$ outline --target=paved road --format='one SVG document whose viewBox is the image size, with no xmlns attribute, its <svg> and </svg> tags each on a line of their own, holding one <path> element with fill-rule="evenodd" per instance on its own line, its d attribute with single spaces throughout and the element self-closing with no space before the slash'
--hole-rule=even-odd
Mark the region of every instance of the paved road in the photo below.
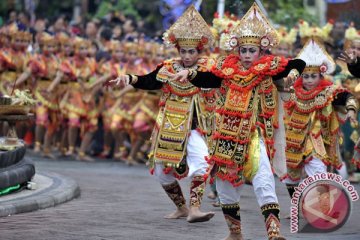
<svg viewBox="0 0 360 240">
<path fill-rule="evenodd" d="M 209 240 L 223 239 L 228 231 L 220 209 L 214 209 L 210 204 L 210 200 L 204 199 L 203 209 L 216 211 L 216 215 L 210 222 L 190 224 L 183 220 L 166 220 L 161 218 L 174 209 L 162 189 L 153 177 L 149 176 L 147 169 L 143 166 L 127 167 L 121 163 L 106 161 L 98 161 L 94 163 L 88 163 L 66 160 L 51 160 L 35 159 L 37 171 L 50 172 L 56 172 L 73 178 L 79 183 L 81 190 L 81 197 L 64 204 L 51 208 L 29 213 L 0 218 L 0 240 L 7 240 L 107 240 L 161 240 L 165 239 L 178 240 L 190 239 Z M 262 216 L 258 207 L 251 186 L 245 186 L 243 190 L 241 209 L 244 235 L 246 239 L 264 239 L 265 233 Z M 336 232 L 327 234 L 289 234 L 289 220 L 282 220 L 282 232 L 290 239 L 324 239 L 328 240 L 335 239 L 360 239 L 360 201 L 354 203 L 354 210 L 351 217 L 344 227 Z M 290 204 L 285 187 L 277 183 L 279 198 L 284 214 L 288 213 Z M 189 182 L 185 180 L 182 184 L 184 191 L 188 194 L 188 186 Z M 360 185 L 355 186 L 360 193 Z"/>
</svg>

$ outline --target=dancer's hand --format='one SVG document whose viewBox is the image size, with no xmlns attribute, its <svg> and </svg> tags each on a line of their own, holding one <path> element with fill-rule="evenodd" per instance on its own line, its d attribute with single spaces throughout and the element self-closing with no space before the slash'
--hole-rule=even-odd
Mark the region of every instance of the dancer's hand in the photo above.
<svg viewBox="0 0 360 240">
<path fill-rule="evenodd" d="M 339 55 L 341 55 L 341 56 L 337 58 L 347 63 L 348 64 L 355 64 L 357 59 L 355 53 L 353 52 L 349 52 L 345 51 Z"/>
<path fill-rule="evenodd" d="M 352 125 L 353 124 L 355 126 L 359 125 L 358 124 L 358 121 L 357 120 L 355 111 L 350 109 L 350 111 L 349 109 L 346 115 L 346 119 L 349 119 Z"/>
<path fill-rule="evenodd" d="M 182 70 L 173 76 L 172 80 L 170 81 L 175 81 L 186 82 L 189 74 L 189 70 L 185 69 L 183 70 Z"/>
<path fill-rule="evenodd" d="M 296 80 L 297 79 L 295 75 L 290 73 L 287 77 L 284 78 L 284 88 L 286 89 L 290 89 L 290 88 L 294 83 Z"/>
<path fill-rule="evenodd" d="M 120 76 L 115 79 L 109 81 L 110 85 L 116 85 L 121 87 L 125 87 L 130 84 L 130 79 L 128 75 L 122 75 Z"/>
</svg>

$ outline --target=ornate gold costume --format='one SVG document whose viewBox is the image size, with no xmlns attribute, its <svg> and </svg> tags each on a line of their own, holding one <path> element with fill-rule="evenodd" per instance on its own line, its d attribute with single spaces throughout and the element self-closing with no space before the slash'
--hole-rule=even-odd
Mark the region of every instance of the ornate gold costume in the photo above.
<svg viewBox="0 0 360 240">
<path fill-rule="evenodd" d="M 176 73 L 184 69 L 179 59 L 172 59 L 164 62 L 162 67 L 157 74 L 157 80 L 163 82 L 162 93 L 160 100 L 160 109 L 156 120 L 156 124 L 152 136 L 153 141 L 152 150 L 150 156 L 153 169 L 155 162 L 163 162 L 166 167 L 179 167 L 186 154 L 186 147 L 188 138 L 193 122 L 193 114 L 196 114 L 199 131 L 207 136 L 211 136 L 211 131 L 214 119 L 214 114 L 209 111 L 215 103 L 215 95 L 213 90 L 200 89 L 194 86 L 190 82 L 168 81 L 170 80 L 166 73 Z M 205 58 L 200 58 L 197 63 L 192 68 L 198 71 L 208 71 L 210 67 L 214 64 L 213 60 Z"/>
</svg>

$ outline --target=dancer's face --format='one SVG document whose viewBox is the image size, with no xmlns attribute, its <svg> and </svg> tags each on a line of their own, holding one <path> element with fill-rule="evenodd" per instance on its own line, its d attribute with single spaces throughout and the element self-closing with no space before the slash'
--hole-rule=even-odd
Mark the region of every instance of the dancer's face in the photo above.
<svg viewBox="0 0 360 240">
<path fill-rule="evenodd" d="M 284 43 L 280 43 L 277 47 L 275 51 L 275 54 L 280 56 L 289 57 L 290 55 L 290 48 L 288 44 Z"/>
<path fill-rule="evenodd" d="M 260 55 L 260 48 L 256 46 L 250 45 L 242 45 L 244 46 L 240 46 L 239 52 L 240 58 L 240 60 L 243 66 L 248 69 L 249 68 L 250 68 L 253 62 L 259 59 Z"/>
<path fill-rule="evenodd" d="M 119 47 L 115 49 L 113 53 L 113 56 L 116 61 L 123 61 L 124 59 L 124 55 L 125 55 L 122 47 Z"/>
<path fill-rule="evenodd" d="M 86 46 L 80 46 L 78 50 L 78 53 L 80 57 L 87 57 L 89 53 L 89 48 Z"/>
<path fill-rule="evenodd" d="M 65 43 L 65 44 L 61 46 L 63 47 L 61 47 L 63 52 L 64 52 L 66 56 L 70 56 L 73 51 L 73 48 L 71 44 Z"/>
<path fill-rule="evenodd" d="M 54 44 L 46 44 L 43 46 L 43 50 L 45 54 L 54 54 L 56 52 L 57 48 L 58 47 Z"/>
<path fill-rule="evenodd" d="M 186 48 L 180 47 L 179 49 L 179 53 L 184 66 L 185 67 L 190 67 L 196 64 L 197 61 L 199 57 L 199 51 L 195 48 Z"/>
<path fill-rule="evenodd" d="M 303 73 L 302 76 L 303 82 L 303 86 L 305 90 L 311 90 L 317 87 L 322 77 L 320 73 Z"/>
<path fill-rule="evenodd" d="M 131 64 L 135 63 L 135 62 L 138 58 L 138 53 L 136 49 L 132 49 L 128 50 L 128 51 L 126 55 L 127 61 L 131 63 Z"/>
</svg>

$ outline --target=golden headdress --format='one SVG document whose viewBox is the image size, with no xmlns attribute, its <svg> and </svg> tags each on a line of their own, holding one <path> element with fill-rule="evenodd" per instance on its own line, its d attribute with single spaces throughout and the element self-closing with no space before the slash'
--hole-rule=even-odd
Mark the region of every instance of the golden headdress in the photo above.
<svg viewBox="0 0 360 240">
<path fill-rule="evenodd" d="M 306 66 L 303 72 L 304 73 L 321 73 L 328 74 L 332 73 L 335 69 L 336 67 L 335 63 L 333 59 L 327 52 L 322 44 L 317 39 L 313 38 L 308 40 L 301 51 L 300 52 L 296 58 L 301 59 L 306 62 Z"/>
<path fill-rule="evenodd" d="M 293 28 L 288 32 L 286 28 L 282 26 L 276 30 L 278 31 L 279 43 L 285 43 L 289 45 L 293 45 L 296 41 L 297 34 L 299 29 Z"/>
<path fill-rule="evenodd" d="M 139 44 L 139 55 L 140 57 L 144 57 L 144 55 L 146 51 L 147 50 L 145 49 L 150 50 L 152 57 L 155 55 L 156 51 L 156 47 L 155 42 L 151 41 L 144 41 L 143 43 Z"/>
<path fill-rule="evenodd" d="M 52 35 L 46 32 L 42 32 L 39 39 L 39 43 L 42 45 L 46 44 L 50 44 L 54 45 L 57 44 L 57 39 Z"/>
<path fill-rule="evenodd" d="M 200 49 L 212 46 L 214 41 L 214 37 L 209 27 L 198 11 L 197 11 L 193 5 L 186 10 L 180 18 L 164 33 L 163 38 L 165 44 L 169 46 L 184 47 L 196 47 Z"/>
<path fill-rule="evenodd" d="M 264 49 L 277 46 L 279 42 L 278 34 L 276 30 L 268 20 L 257 4 L 258 3 L 254 3 L 251 7 L 247 12 L 242 18 L 239 23 L 234 29 L 230 35 L 229 42 L 228 40 L 227 44 L 229 48 L 235 48 L 242 45 L 253 45 L 258 46 Z"/>
<path fill-rule="evenodd" d="M 309 23 L 303 20 L 299 20 L 299 34 L 301 38 L 302 43 L 306 43 L 309 38 L 315 39 L 319 42 L 325 42 L 329 40 L 329 36 L 331 31 L 333 28 L 333 22 L 329 21 L 326 25 L 321 28 L 316 26 L 309 26 Z"/>
<path fill-rule="evenodd" d="M 136 41 L 126 41 L 124 44 L 124 51 L 127 52 L 132 49 L 135 49 L 138 53 L 139 49 L 139 43 Z"/>
<path fill-rule="evenodd" d="M 8 24 L 6 31 L 8 36 L 12 39 L 14 39 L 19 38 L 24 40 L 31 41 L 32 37 L 32 34 L 28 31 L 26 29 L 22 28 L 16 23 L 15 22 L 9 25 Z"/>
<path fill-rule="evenodd" d="M 345 32 L 345 36 L 344 49 L 346 49 L 350 47 L 353 41 L 360 42 L 360 30 L 358 30 L 354 27 L 354 23 L 352 22 Z"/>
<path fill-rule="evenodd" d="M 240 21 L 237 17 L 233 15 L 225 14 L 226 15 L 222 18 L 218 18 L 216 15 L 212 22 L 213 24 L 212 29 L 217 32 L 216 33 L 215 35 L 217 40 L 219 40 L 219 48 L 222 50 L 229 51 L 233 50 L 227 43 L 230 41 L 231 37 L 230 33 L 239 25 Z"/>
<path fill-rule="evenodd" d="M 110 41 L 109 48 L 112 52 L 118 49 L 122 49 L 124 47 L 122 42 L 120 40 L 116 40 L 114 39 Z"/>
<path fill-rule="evenodd" d="M 60 32 L 56 34 L 56 38 L 58 42 L 62 45 L 68 44 L 72 44 L 72 42 L 70 36 L 70 35 L 65 32 Z"/>
<path fill-rule="evenodd" d="M 91 42 L 87 39 L 77 36 L 73 38 L 73 40 L 75 51 L 78 51 L 80 47 L 90 48 L 91 46 Z"/>
</svg>

